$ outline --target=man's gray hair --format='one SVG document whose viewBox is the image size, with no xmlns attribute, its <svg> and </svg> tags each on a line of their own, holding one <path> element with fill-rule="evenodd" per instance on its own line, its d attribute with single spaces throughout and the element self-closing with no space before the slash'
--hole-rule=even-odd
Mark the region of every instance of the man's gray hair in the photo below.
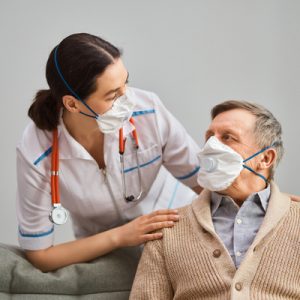
<svg viewBox="0 0 300 300">
<path fill-rule="evenodd" d="M 269 181 L 274 178 L 275 169 L 282 158 L 284 153 L 284 150 L 282 138 L 282 130 L 281 125 L 271 112 L 264 107 L 260 105 L 244 101 L 233 100 L 229 100 L 215 106 L 211 111 L 211 116 L 212 120 L 218 115 L 223 112 L 235 109 L 243 109 L 248 111 L 256 117 L 256 121 L 255 125 L 254 132 L 258 146 L 262 149 L 268 146 L 271 146 L 276 150 L 277 154 L 277 158 L 274 165 L 270 169 L 270 175 L 268 179 Z"/>
</svg>

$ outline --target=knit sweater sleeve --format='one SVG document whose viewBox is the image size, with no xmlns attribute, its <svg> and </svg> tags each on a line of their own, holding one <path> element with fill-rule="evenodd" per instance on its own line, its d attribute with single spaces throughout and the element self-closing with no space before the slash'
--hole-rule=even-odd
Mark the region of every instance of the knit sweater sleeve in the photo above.
<svg viewBox="0 0 300 300">
<path fill-rule="evenodd" d="M 131 292 L 130 296 L 130 300 L 166 300 L 173 299 L 173 291 L 172 287 L 167 271 L 164 259 L 162 244 L 162 240 L 156 240 L 147 243 L 144 249 L 137 271 Z"/>
</svg>

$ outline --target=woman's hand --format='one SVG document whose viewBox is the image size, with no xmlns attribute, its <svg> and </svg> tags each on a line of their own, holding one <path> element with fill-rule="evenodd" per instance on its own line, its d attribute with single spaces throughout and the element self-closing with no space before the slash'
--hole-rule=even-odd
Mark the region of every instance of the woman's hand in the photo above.
<svg viewBox="0 0 300 300">
<path fill-rule="evenodd" d="M 178 221 L 179 219 L 178 211 L 166 209 L 167 210 L 159 210 L 146 215 L 141 216 L 126 224 L 122 226 L 115 228 L 116 232 L 116 242 L 119 247 L 136 246 L 151 240 L 159 239 L 163 236 L 161 232 L 153 232 L 160 229 L 174 226 L 174 222 Z"/>
<path fill-rule="evenodd" d="M 300 202 L 300 196 L 293 195 L 289 194 L 289 196 L 292 200 L 293 201 Z"/>
</svg>

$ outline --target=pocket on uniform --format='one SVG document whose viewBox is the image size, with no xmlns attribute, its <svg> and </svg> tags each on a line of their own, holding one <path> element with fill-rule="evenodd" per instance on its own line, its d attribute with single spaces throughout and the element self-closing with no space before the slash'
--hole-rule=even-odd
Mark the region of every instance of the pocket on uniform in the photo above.
<svg viewBox="0 0 300 300">
<path fill-rule="evenodd" d="M 131 149 L 131 153 L 124 154 L 124 172 L 126 188 L 126 192 L 127 196 L 132 195 L 137 197 L 140 191 L 140 184 L 138 167 L 138 163 L 139 165 L 141 177 L 141 183 L 144 194 L 144 196 L 147 194 L 155 179 L 158 173 L 162 163 L 162 154 L 161 150 L 158 145 L 154 145 L 149 148 L 137 151 L 137 158 L 136 155 L 135 149 Z"/>
</svg>

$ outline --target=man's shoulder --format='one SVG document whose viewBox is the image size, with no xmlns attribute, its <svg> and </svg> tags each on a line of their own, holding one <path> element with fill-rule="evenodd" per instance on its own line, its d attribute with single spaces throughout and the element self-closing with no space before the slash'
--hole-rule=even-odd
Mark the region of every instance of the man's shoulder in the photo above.
<svg viewBox="0 0 300 300">
<path fill-rule="evenodd" d="M 300 202 L 298 201 L 291 200 L 291 208 L 293 208 L 297 210 L 299 214 L 300 212 Z"/>
<path fill-rule="evenodd" d="M 273 181 L 271 183 L 271 197 L 274 196 L 282 202 L 283 201 L 287 203 L 290 203 L 290 207 L 292 208 L 300 209 L 300 202 L 292 199 L 289 194 L 281 192 L 277 184 Z"/>
<path fill-rule="evenodd" d="M 190 232 L 193 216 L 192 209 L 192 205 L 190 204 L 187 205 L 179 208 L 178 209 L 179 220 L 175 223 L 176 224 L 172 227 L 163 229 L 165 235 L 172 236 L 176 235 L 176 236 L 184 231 L 185 232 Z M 189 229 L 188 230 L 188 231 L 185 230 Z"/>
<path fill-rule="evenodd" d="M 180 218 L 189 218 L 190 216 L 190 214 L 192 210 L 192 204 L 190 204 L 192 203 L 188 204 L 182 207 L 178 208 L 178 213 Z"/>
</svg>

